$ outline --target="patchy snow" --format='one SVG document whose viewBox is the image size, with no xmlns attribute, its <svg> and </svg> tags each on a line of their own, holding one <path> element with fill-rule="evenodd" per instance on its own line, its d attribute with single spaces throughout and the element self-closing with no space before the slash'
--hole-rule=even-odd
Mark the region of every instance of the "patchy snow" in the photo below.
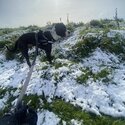
<svg viewBox="0 0 125 125">
<path fill-rule="evenodd" d="M 38 113 L 38 120 L 37 125 L 57 125 L 59 123 L 60 119 L 59 120 L 58 116 L 57 116 L 53 113 L 45 110 L 43 111 Z"/>
<path fill-rule="evenodd" d="M 60 97 L 66 101 L 71 103 L 71 104 L 80 106 L 84 110 L 85 110 L 101 115 L 101 113 L 112 116 L 117 117 L 125 117 L 125 63 L 120 63 L 118 58 L 114 55 L 103 51 L 98 47 L 91 55 L 90 57 L 84 58 L 82 62 L 77 63 L 73 63 L 67 59 L 56 59 L 54 63 L 60 63 L 64 64 L 64 65 L 56 69 L 55 66 L 44 62 L 40 62 L 39 58 L 37 58 L 36 64 L 27 90 L 27 94 L 35 94 L 40 95 L 44 92 L 48 102 L 51 102 L 55 96 Z M 20 64 L 16 60 L 10 61 L 6 61 L 4 56 L 0 53 L 0 88 L 7 88 L 9 87 L 20 88 L 26 77 L 28 71 L 28 67 L 26 63 Z M 108 77 L 111 79 L 108 83 L 104 83 L 102 80 L 98 80 L 94 81 L 91 77 L 87 80 L 87 83 L 79 84 L 77 83 L 76 78 L 82 74 L 82 70 L 87 68 L 91 69 L 93 73 L 97 73 L 103 69 L 106 68 L 112 69 L 111 73 Z M 61 119 L 53 113 L 45 110 L 38 113 L 38 125 L 57 125 Z M 61 42 L 59 46 L 63 52 L 63 54 L 66 54 L 66 51 L 69 51 L 71 46 L 72 46 L 77 42 L 79 37 L 78 34 L 78 29 L 72 36 L 65 40 Z M 0 109 L 4 108 L 4 105 L 8 98 L 7 93 L 5 97 L 0 100 Z M 71 120 L 72 125 L 79 125 L 82 123 L 76 120 Z M 13 94 L 16 96 L 20 93 L 18 88 Z M 63 123 L 65 124 L 65 120 Z"/>
<path fill-rule="evenodd" d="M 111 31 L 107 33 L 107 36 L 110 37 L 115 37 L 117 34 L 120 35 L 125 39 L 125 30 L 109 30 Z"/>
<path fill-rule="evenodd" d="M 88 33 L 83 37 L 87 38 L 92 37 L 96 37 L 97 38 L 99 34 L 100 33 Z"/>
<path fill-rule="evenodd" d="M 0 41 L 3 41 L 6 40 L 4 41 L 9 40 L 13 37 L 11 36 L 19 36 L 27 32 L 28 32 L 28 28 L 27 30 L 21 30 L 13 31 L 9 33 L 7 33 L 3 35 L 0 36 Z"/>
</svg>

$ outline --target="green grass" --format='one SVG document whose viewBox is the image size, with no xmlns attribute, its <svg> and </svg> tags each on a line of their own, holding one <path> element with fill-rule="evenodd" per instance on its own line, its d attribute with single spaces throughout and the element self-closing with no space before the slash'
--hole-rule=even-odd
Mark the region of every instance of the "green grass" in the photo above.
<svg viewBox="0 0 125 125">
<path fill-rule="evenodd" d="M 26 104 L 30 104 L 28 105 L 35 109 L 37 109 L 41 107 L 41 103 L 40 105 L 41 101 L 40 103 L 40 98 L 42 98 L 42 96 L 38 96 L 37 94 L 32 95 L 34 94 L 29 94 L 31 95 L 25 95 L 24 99 Z"/>
<path fill-rule="evenodd" d="M 48 65 L 46 65 L 42 67 L 42 70 L 44 70 L 48 69 Z"/>
<path fill-rule="evenodd" d="M 78 76 L 76 80 L 78 83 L 86 85 L 87 81 L 89 78 L 93 78 L 94 81 L 99 80 L 101 80 L 105 83 L 109 82 L 110 80 L 108 77 L 109 73 L 110 75 L 111 73 L 110 69 L 106 68 L 102 69 L 100 72 L 94 73 L 89 69 L 88 68 L 86 69 L 82 69 L 82 73 L 83 72 L 80 76 Z"/>
<path fill-rule="evenodd" d="M 114 38 L 108 38 L 107 36 L 107 32 L 109 32 L 109 28 L 104 28 L 103 30 L 103 34 L 100 40 L 98 38 L 92 37 L 87 37 L 79 41 L 72 47 L 72 51 L 73 55 L 76 55 L 75 59 L 80 60 L 84 58 L 89 56 L 97 47 L 99 47 L 104 51 L 106 51 L 114 54 L 118 56 L 120 59 L 125 60 L 125 40 L 120 34 L 116 34 Z M 94 31 L 93 28 L 89 29 L 87 30 L 84 29 L 84 30 L 79 33 L 82 35 L 88 34 L 86 33 L 88 32 L 95 32 L 99 33 L 100 32 L 99 30 L 101 29 L 97 29 Z"/>
<path fill-rule="evenodd" d="M 12 42 L 8 41 L 0 41 L 0 49 L 4 48 L 6 44 L 7 45 L 11 43 Z"/>
<path fill-rule="evenodd" d="M 119 118 L 111 118 L 113 117 L 102 115 L 104 116 L 98 116 L 94 114 L 83 111 L 78 107 L 76 107 L 69 103 L 58 99 L 59 100 L 54 100 L 52 103 L 45 105 L 45 108 L 44 106 L 42 107 L 50 111 L 55 113 L 58 117 L 67 122 L 67 125 L 70 125 L 70 121 L 73 119 L 75 119 L 79 121 L 81 121 L 82 120 L 84 125 L 124 125 L 125 123 L 125 119 Z"/>
<path fill-rule="evenodd" d="M 74 55 L 77 55 L 78 58 L 83 58 L 89 56 L 89 54 L 93 52 L 97 46 L 98 44 L 98 39 L 91 37 L 89 38 L 85 38 L 85 39 L 80 41 L 73 46 L 72 49 Z"/>
<path fill-rule="evenodd" d="M 84 36 L 88 33 L 98 33 L 104 29 L 100 28 L 90 28 L 86 26 L 86 27 L 79 32 L 80 37 L 83 36 Z"/>
<path fill-rule="evenodd" d="M 0 31 L 0 36 L 3 35 L 13 32 L 15 29 L 13 28 L 1 28 Z"/>
<path fill-rule="evenodd" d="M 124 46 L 125 48 L 125 44 L 124 41 L 120 41 L 120 39 L 115 38 L 117 37 L 113 38 L 104 37 L 102 40 L 100 47 L 104 50 L 108 50 L 108 51 L 117 55 L 122 54 L 120 53 L 125 53 Z"/>
<path fill-rule="evenodd" d="M 5 95 L 7 90 L 5 89 L 0 88 L 0 99 L 2 99 Z"/>
<path fill-rule="evenodd" d="M 48 103 L 46 98 L 44 94 L 44 93 L 40 96 L 36 95 L 38 94 L 30 95 L 26 95 L 24 99 L 24 101 L 27 105 L 27 102 L 29 106 L 35 109 L 44 109 L 54 113 L 61 119 L 59 124 L 61 125 L 62 123 L 62 121 L 66 121 L 66 124 L 69 125 L 71 124 L 71 120 L 74 119 L 82 122 L 82 124 L 87 125 L 124 125 L 125 123 L 125 119 L 123 118 L 115 118 L 108 116 L 104 115 L 100 116 L 95 115 L 95 114 L 84 111 L 79 107 L 73 105 L 68 102 L 66 102 L 60 99 L 52 99 L 54 100 L 50 103 Z M 0 116 L 7 112 L 12 108 L 12 104 L 11 102 L 15 100 L 16 97 L 13 97 L 11 93 L 11 92 L 17 90 L 12 88 L 4 89 L 1 88 L 0 91 L 0 95 L 3 95 L 1 96 L 2 98 L 4 94 L 5 96 L 6 91 L 8 91 L 10 95 L 10 96 L 7 101 L 3 110 L 0 111 Z"/>
<path fill-rule="evenodd" d="M 93 75 L 94 79 L 94 80 L 98 80 L 103 79 L 103 81 L 106 81 L 104 80 L 108 78 L 107 77 L 110 73 L 111 75 L 111 73 L 110 69 L 106 68 L 103 69 L 99 72 Z"/>
<path fill-rule="evenodd" d="M 59 62 L 54 62 L 54 66 L 56 70 L 57 69 L 64 66 L 68 66 L 68 64 L 67 63 Z"/>
<path fill-rule="evenodd" d="M 1 88 L 0 86 L 0 99 L 4 98 L 4 97 L 7 93 L 9 96 L 6 102 L 5 103 L 5 107 L 4 108 L 0 110 L 0 116 L 1 116 L 6 113 L 10 111 L 10 109 L 12 106 L 12 101 L 14 101 L 16 97 L 13 97 L 12 93 L 16 91 L 16 88 L 8 87 L 10 88 Z"/>
<path fill-rule="evenodd" d="M 76 81 L 81 84 L 84 84 L 84 86 L 89 78 L 90 77 L 94 76 L 93 75 L 92 71 L 88 69 L 82 69 L 82 73 L 83 72 L 80 76 L 77 77 Z"/>
</svg>

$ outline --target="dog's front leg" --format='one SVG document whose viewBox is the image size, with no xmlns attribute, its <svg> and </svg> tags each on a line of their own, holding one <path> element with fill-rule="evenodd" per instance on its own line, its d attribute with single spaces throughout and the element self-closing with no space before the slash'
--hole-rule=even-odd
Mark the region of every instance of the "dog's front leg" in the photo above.
<svg viewBox="0 0 125 125">
<path fill-rule="evenodd" d="M 52 49 L 52 44 L 49 44 L 45 50 L 46 55 L 47 57 L 47 59 L 51 65 L 52 63 L 51 51 Z"/>
<path fill-rule="evenodd" d="M 46 53 L 47 59 L 48 60 L 50 64 L 52 64 L 52 60 L 51 53 Z"/>
<path fill-rule="evenodd" d="M 26 49 L 22 51 L 22 54 L 25 58 L 29 67 L 31 67 L 31 64 L 29 60 L 28 49 Z"/>
</svg>

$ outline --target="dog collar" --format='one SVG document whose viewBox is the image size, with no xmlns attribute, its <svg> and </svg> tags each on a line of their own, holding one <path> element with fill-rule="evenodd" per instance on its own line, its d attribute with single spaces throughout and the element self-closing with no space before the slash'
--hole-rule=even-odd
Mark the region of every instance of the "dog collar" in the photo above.
<svg viewBox="0 0 125 125">
<path fill-rule="evenodd" d="M 50 31 L 53 38 L 55 38 L 53 39 L 57 41 L 58 40 L 62 37 L 58 35 L 57 34 L 55 30 L 55 26 L 54 26 L 51 31 Z"/>
</svg>

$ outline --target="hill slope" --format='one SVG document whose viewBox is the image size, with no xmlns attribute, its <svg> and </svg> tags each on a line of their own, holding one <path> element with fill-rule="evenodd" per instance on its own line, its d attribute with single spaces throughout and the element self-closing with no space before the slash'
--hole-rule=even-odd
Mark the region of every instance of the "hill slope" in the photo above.
<svg viewBox="0 0 125 125">
<path fill-rule="evenodd" d="M 111 45 L 112 49 L 107 47 L 104 40 L 106 37 L 107 41 L 111 38 L 113 42 L 119 43 L 123 43 L 125 35 L 125 31 L 113 30 L 108 32 L 107 36 L 100 35 L 98 38 L 95 33 L 88 33 L 84 34 L 84 39 L 80 37 L 80 32 L 85 28 L 78 28 L 70 37 L 64 40 L 59 43 L 53 45 L 53 53 L 54 57 L 52 66 L 48 62 L 44 60 L 44 53 L 38 56 L 34 70 L 27 91 L 27 95 L 24 100 L 30 105 L 34 108 L 38 110 L 38 125 L 44 125 L 71 124 L 76 125 L 85 124 L 91 124 L 91 122 L 96 125 L 100 123 L 94 121 L 95 118 L 91 114 L 96 114 L 98 121 L 103 121 L 102 124 L 113 124 L 121 125 L 125 123 L 122 119 L 119 123 L 119 118 L 115 120 L 105 115 L 116 117 L 125 117 L 125 65 L 122 52 L 116 54 L 112 46 L 117 44 Z M 4 51 L 1 51 L 0 58 L 0 103 L 1 115 L 14 105 L 17 98 L 20 93 L 20 89 L 26 77 L 28 70 L 27 62 L 21 63 L 16 60 L 7 61 L 4 55 Z M 84 47 L 80 50 L 80 53 L 78 52 L 80 47 Z M 114 41 L 113 40 L 116 36 L 118 39 Z M 82 54 L 81 54 L 81 50 L 85 50 Z M 89 46 L 88 42 L 91 42 L 90 46 Z M 115 34 L 119 33 L 118 37 Z M 86 39 L 89 41 L 85 43 Z M 98 34 L 102 33 L 101 30 Z M 93 121 L 91 120 L 88 119 L 93 119 Z M 111 33 L 114 32 L 114 34 Z M 87 52 L 87 54 L 84 53 Z"/>
</svg>

